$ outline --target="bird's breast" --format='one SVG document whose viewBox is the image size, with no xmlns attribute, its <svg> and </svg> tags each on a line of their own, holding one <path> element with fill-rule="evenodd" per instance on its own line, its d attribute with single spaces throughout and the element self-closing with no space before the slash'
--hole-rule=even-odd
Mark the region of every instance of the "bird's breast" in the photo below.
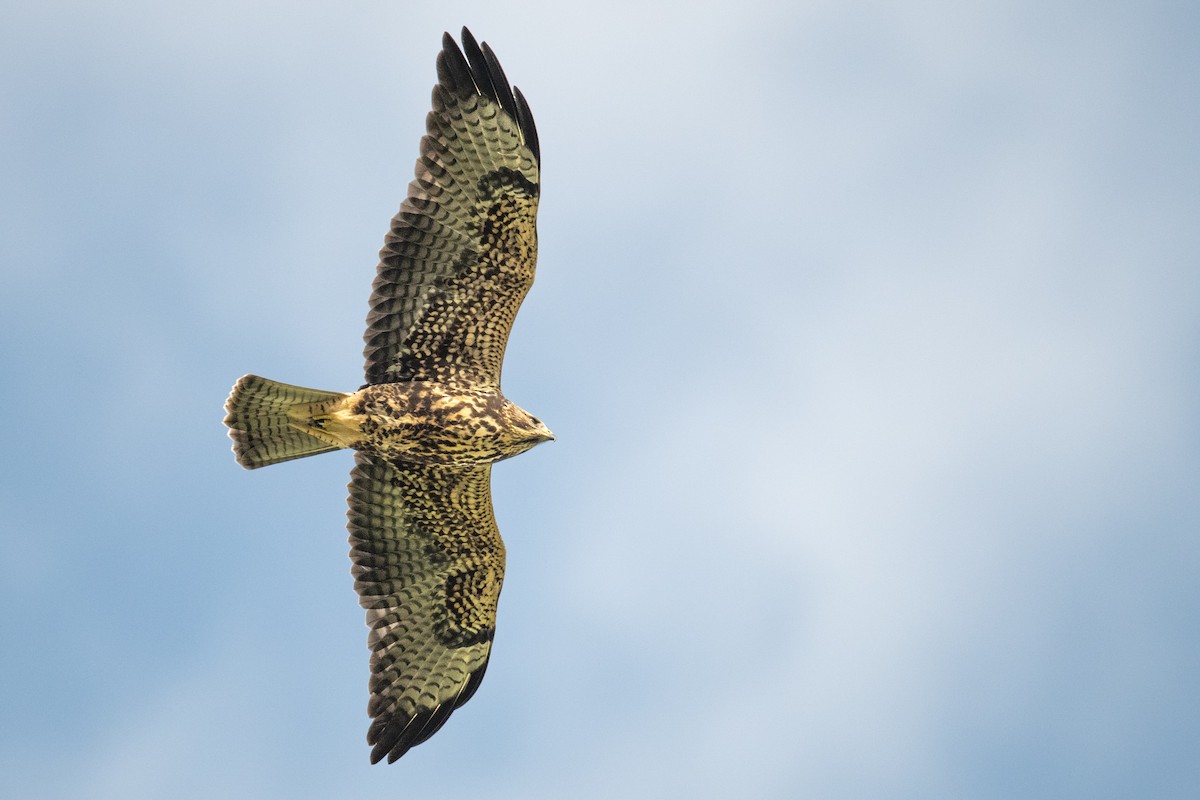
<svg viewBox="0 0 1200 800">
<path fill-rule="evenodd" d="M 428 382 L 407 382 L 369 386 L 351 396 L 351 402 L 360 421 L 361 442 L 356 448 L 394 461 L 462 466 L 490 463 L 510 455 L 505 438 L 503 411 L 505 400 L 497 389 L 461 388 Z"/>
</svg>

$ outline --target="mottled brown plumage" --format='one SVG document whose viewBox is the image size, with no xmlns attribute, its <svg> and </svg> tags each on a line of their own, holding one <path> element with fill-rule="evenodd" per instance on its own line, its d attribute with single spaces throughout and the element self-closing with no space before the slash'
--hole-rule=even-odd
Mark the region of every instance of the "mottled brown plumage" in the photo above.
<svg viewBox="0 0 1200 800">
<path fill-rule="evenodd" d="M 462 51 L 447 33 L 437 60 L 438 79 L 413 182 L 385 240 L 370 301 L 365 338 L 366 384 L 355 393 L 324 392 L 246 375 L 236 384 L 225 408 L 237 462 L 250 469 L 345 447 L 357 451 L 348 494 L 352 573 L 370 630 L 371 668 L 368 739 L 372 762 L 396 759 L 434 733 L 477 689 L 488 662 L 506 554 L 494 519 L 490 493 L 491 463 L 520 453 L 553 436 L 541 422 L 506 399 L 500 389 L 501 366 L 513 319 L 534 278 L 540 155 L 534 122 L 522 94 L 508 83 L 493 52 L 463 28 Z"/>
</svg>

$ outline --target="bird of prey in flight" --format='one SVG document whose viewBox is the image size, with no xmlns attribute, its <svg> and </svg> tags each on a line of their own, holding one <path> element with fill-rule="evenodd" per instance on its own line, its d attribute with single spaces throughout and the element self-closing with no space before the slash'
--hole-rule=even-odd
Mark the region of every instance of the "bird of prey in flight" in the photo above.
<svg viewBox="0 0 1200 800">
<path fill-rule="evenodd" d="M 356 451 L 349 487 L 348 525 L 353 578 L 369 628 L 371 762 L 393 761 L 434 734 L 479 687 L 489 658 L 505 564 L 505 550 L 494 518 L 490 488 L 490 465 L 555 437 L 543 423 L 504 397 L 500 386 L 502 361 L 513 320 L 534 279 L 540 155 L 534 120 L 522 93 L 510 85 L 493 51 L 462 29 L 462 50 L 448 33 L 436 61 L 438 78 L 413 180 L 386 237 L 372 289 L 365 337 L 365 385 L 353 394 L 314 390 L 247 375 L 236 382 L 225 408 L 237 463 L 251 469 L 342 448 Z"/>
</svg>

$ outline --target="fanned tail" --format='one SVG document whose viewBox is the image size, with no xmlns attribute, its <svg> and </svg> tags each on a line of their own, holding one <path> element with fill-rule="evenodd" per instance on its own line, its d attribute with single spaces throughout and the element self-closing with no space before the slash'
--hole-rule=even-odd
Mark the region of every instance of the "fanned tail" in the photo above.
<svg viewBox="0 0 1200 800">
<path fill-rule="evenodd" d="M 296 406 L 336 400 L 346 396 L 341 393 L 317 390 L 281 383 L 253 375 L 245 375 L 236 383 L 225 405 L 227 415 L 224 421 L 229 428 L 236 460 L 244 468 L 253 469 L 281 462 L 340 449 L 336 446 L 308 434 L 292 423 L 288 410 Z"/>
</svg>

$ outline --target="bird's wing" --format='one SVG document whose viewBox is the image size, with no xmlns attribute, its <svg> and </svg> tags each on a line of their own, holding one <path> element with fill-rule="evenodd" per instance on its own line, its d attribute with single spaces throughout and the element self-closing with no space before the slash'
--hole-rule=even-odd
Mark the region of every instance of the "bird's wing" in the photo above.
<svg viewBox="0 0 1200 800">
<path fill-rule="evenodd" d="M 485 42 L 481 47 L 464 27 L 462 51 L 447 33 L 437 60 L 438 80 L 409 195 L 392 221 L 373 286 L 365 336 L 365 369 L 367 385 L 408 380 L 465 381 L 498 386 L 503 356 L 513 320 L 534 278 L 540 157 L 536 130 L 529 108 L 519 90 L 511 88 L 495 56 Z"/>
<path fill-rule="evenodd" d="M 506 554 L 492 511 L 489 464 L 461 469 L 408 464 L 394 467 L 357 453 L 349 490 L 349 530 L 355 585 L 370 628 L 371 669 L 369 714 L 374 718 L 368 733 L 372 764 L 386 756 L 391 763 L 436 732 L 454 709 L 467 702 L 482 680 L 490 653 Z"/>
</svg>

